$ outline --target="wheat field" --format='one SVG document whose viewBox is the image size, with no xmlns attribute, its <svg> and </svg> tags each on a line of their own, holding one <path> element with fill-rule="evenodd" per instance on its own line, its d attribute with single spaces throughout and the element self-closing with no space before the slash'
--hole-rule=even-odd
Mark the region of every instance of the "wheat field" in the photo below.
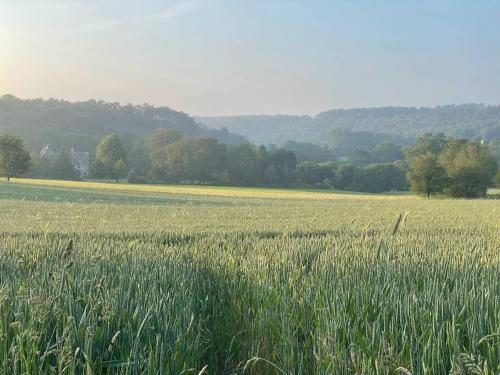
<svg viewBox="0 0 500 375">
<path fill-rule="evenodd" d="M 0 185 L 0 374 L 140 374 L 500 374 L 500 201 L 420 199 L 413 196 L 341 194 L 337 192 L 190 186 L 151 186 L 31 180 L 18 180 Z"/>
</svg>

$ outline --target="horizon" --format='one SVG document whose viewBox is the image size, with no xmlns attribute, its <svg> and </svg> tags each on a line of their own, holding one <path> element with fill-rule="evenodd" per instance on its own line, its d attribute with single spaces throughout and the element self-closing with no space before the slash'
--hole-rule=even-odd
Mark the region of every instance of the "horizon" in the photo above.
<svg viewBox="0 0 500 375">
<path fill-rule="evenodd" d="M 68 100 L 64 98 L 50 97 L 36 97 L 30 98 L 24 97 L 20 97 L 10 93 L 0 94 L 0 98 L 10 96 L 23 101 L 38 101 L 36 100 L 47 101 L 54 100 L 73 104 L 84 103 L 94 101 L 98 103 L 103 102 L 108 104 L 113 103 L 117 103 L 121 106 L 131 105 L 135 106 L 150 105 L 156 108 L 160 108 L 165 107 L 175 111 L 183 113 L 194 119 L 200 118 L 235 117 L 257 117 L 262 116 L 305 117 L 309 117 L 313 118 L 323 113 L 331 111 L 367 110 L 391 108 L 402 109 L 434 109 L 446 107 L 461 106 L 473 106 L 496 107 L 500 107 L 500 103 L 492 103 L 470 102 L 458 103 L 440 104 L 429 106 L 424 106 L 384 105 L 372 107 L 356 107 L 328 108 L 316 113 L 308 114 L 270 113 L 241 113 L 218 115 L 199 115 L 186 112 L 168 105 L 154 105 L 150 103 L 135 103 L 103 100 L 103 99 L 92 98 L 80 100 Z"/>
<path fill-rule="evenodd" d="M 246 2 L 219 0 L 116 2 L 78 1 L 69 3 L 50 1 L 38 3 L 6 2 L 0 4 L 0 70 L 1 89 L 22 98 L 61 98 L 72 102 L 100 98 L 106 102 L 141 103 L 169 107 L 196 117 L 255 115 L 314 115 L 332 109 L 396 107 L 430 107 L 475 103 L 500 104 L 500 51 L 491 47 L 500 44 L 500 34 L 495 30 L 500 20 L 500 3 L 484 0 L 472 3 L 463 1 L 379 2 L 312 1 L 307 3 L 290 1 Z"/>
</svg>

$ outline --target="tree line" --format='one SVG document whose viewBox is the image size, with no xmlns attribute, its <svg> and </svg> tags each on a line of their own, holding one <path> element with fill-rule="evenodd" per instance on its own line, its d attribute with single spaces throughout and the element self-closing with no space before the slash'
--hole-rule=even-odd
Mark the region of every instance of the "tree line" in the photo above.
<svg viewBox="0 0 500 375">
<path fill-rule="evenodd" d="M 186 135 L 197 137 L 211 137 L 227 144 L 241 143 L 246 142 L 246 138 L 223 129 L 211 129 L 198 123 L 189 115 L 164 106 L 158 107 L 147 104 L 137 105 L 92 100 L 81 102 L 70 102 L 65 100 L 51 99 L 46 100 L 40 99 L 25 100 L 9 95 L 0 96 L 0 132 L 20 136 L 31 150 L 43 144 L 50 144 L 58 149 L 66 147 L 82 150 L 94 150 L 102 137 L 113 132 L 118 133 L 123 144 L 129 149 L 134 143 L 136 139 L 141 138 L 159 128 L 180 130 Z"/>
<path fill-rule="evenodd" d="M 445 193 L 453 197 L 477 198 L 485 196 L 488 188 L 495 184 L 500 186 L 500 175 L 497 160 L 490 150 L 487 144 L 463 139 L 448 139 L 442 134 L 435 135 L 425 134 L 417 139 L 416 145 L 408 149 L 406 155 L 409 166 L 408 178 L 412 191 L 428 197 L 437 193 Z"/>
<path fill-rule="evenodd" d="M 500 155 L 500 142 L 493 141 L 488 144 L 464 139 L 447 138 L 442 134 L 425 134 L 419 137 L 413 146 L 401 147 L 389 142 L 375 144 L 367 151 L 354 151 L 339 158 L 324 147 L 301 142 L 288 143 L 289 148 L 257 146 L 247 143 L 236 145 L 226 145 L 212 138 L 186 137 L 177 130 L 161 129 L 139 140 L 129 151 L 115 132 L 102 138 L 97 147 L 89 178 L 123 180 L 133 183 L 168 183 L 219 184 L 253 186 L 281 186 L 286 185 L 366 192 L 405 191 L 410 189 L 418 194 L 426 196 L 445 194 L 455 197 L 475 198 L 485 196 L 487 189 L 496 184 L 500 186 L 500 177 L 497 160 Z M 79 175 L 71 163 L 70 155 L 63 150 L 51 159 L 42 158 L 36 153 L 30 155 L 21 139 L 10 135 L 0 135 L 0 173 L 8 178 L 20 175 L 42 178 L 77 179 Z M 306 160 L 308 155 L 314 155 L 313 160 Z"/>
<path fill-rule="evenodd" d="M 294 153 L 284 148 L 256 146 L 247 143 L 236 145 L 225 145 L 212 138 L 206 138 L 184 137 L 179 131 L 173 130 L 161 129 L 137 143 L 128 156 L 117 134 L 111 134 L 103 138 L 97 147 L 96 154 L 96 159 L 92 169 L 92 175 L 96 178 L 110 178 L 119 179 L 128 176 L 129 182 L 162 182 L 208 184 L 262 185 L 276 185 L 285 184 L 290 181 L 296 166 L 296 158 Z"/>
<path fill-rule="evenodd" d="M 413 142 L 420 135 L 427 132 L 438 133 L 442 132 L 450 137 L 472 139 L 479 137 L 487 141 L 500 138 L 500 105 L 463 104 L 432 107 L 390 107 L 339 109 L 331 110 L 312 116 L 260 115 L 201 117 L 196 119 L 212 128 L 219 129 L 225 126 L 229 131 L 242 135 L 251 142 L 267 144 L 272 143 L 280 144 L 287 140 L 325 144 L 330 144 L 332 130 L 343 130 L 348 129 L 355 133 L 369 133 L 376 138 L 385 135 L 387 141 L 405 144 L 408 138 Z"/>
</svg>

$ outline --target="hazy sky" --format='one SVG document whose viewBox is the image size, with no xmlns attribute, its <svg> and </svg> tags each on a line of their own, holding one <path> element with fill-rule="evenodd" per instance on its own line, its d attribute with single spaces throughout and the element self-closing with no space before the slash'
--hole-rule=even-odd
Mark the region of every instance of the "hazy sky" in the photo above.
<svg viewBox="0 0 500 375">
<path fill-rule="evenodd" d="M 313 114 L 329 108 L 394 105 L 418 106 L 469 102 L 500 103 L 500 1 L 461 0 L 443 1 L 356 1 L 188 0 L 176 2 L 160 1 L 40 1 L 0 0 L 0 94 L 10 93 L 23 98 L 52 97 L 73 100 L 100 99 L 125 103 L 166 105 L 193 115 L 270 113 Z"/>
</svg>

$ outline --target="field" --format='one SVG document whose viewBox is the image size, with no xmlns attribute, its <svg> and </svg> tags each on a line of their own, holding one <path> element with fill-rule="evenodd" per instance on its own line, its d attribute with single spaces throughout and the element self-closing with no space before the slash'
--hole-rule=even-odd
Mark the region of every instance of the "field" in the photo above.
<svg viewBox="0 0 500 375">
<path fill-rule="evenodd" d="M 182 186 L 150 186 L 26 180 L 0 184 L 0 374 L 78 373 L 221 374 L 500 374 L 500 200 L 428 200 L 410 196 L 345 194 L 293 190 Z"/>
</svg>

